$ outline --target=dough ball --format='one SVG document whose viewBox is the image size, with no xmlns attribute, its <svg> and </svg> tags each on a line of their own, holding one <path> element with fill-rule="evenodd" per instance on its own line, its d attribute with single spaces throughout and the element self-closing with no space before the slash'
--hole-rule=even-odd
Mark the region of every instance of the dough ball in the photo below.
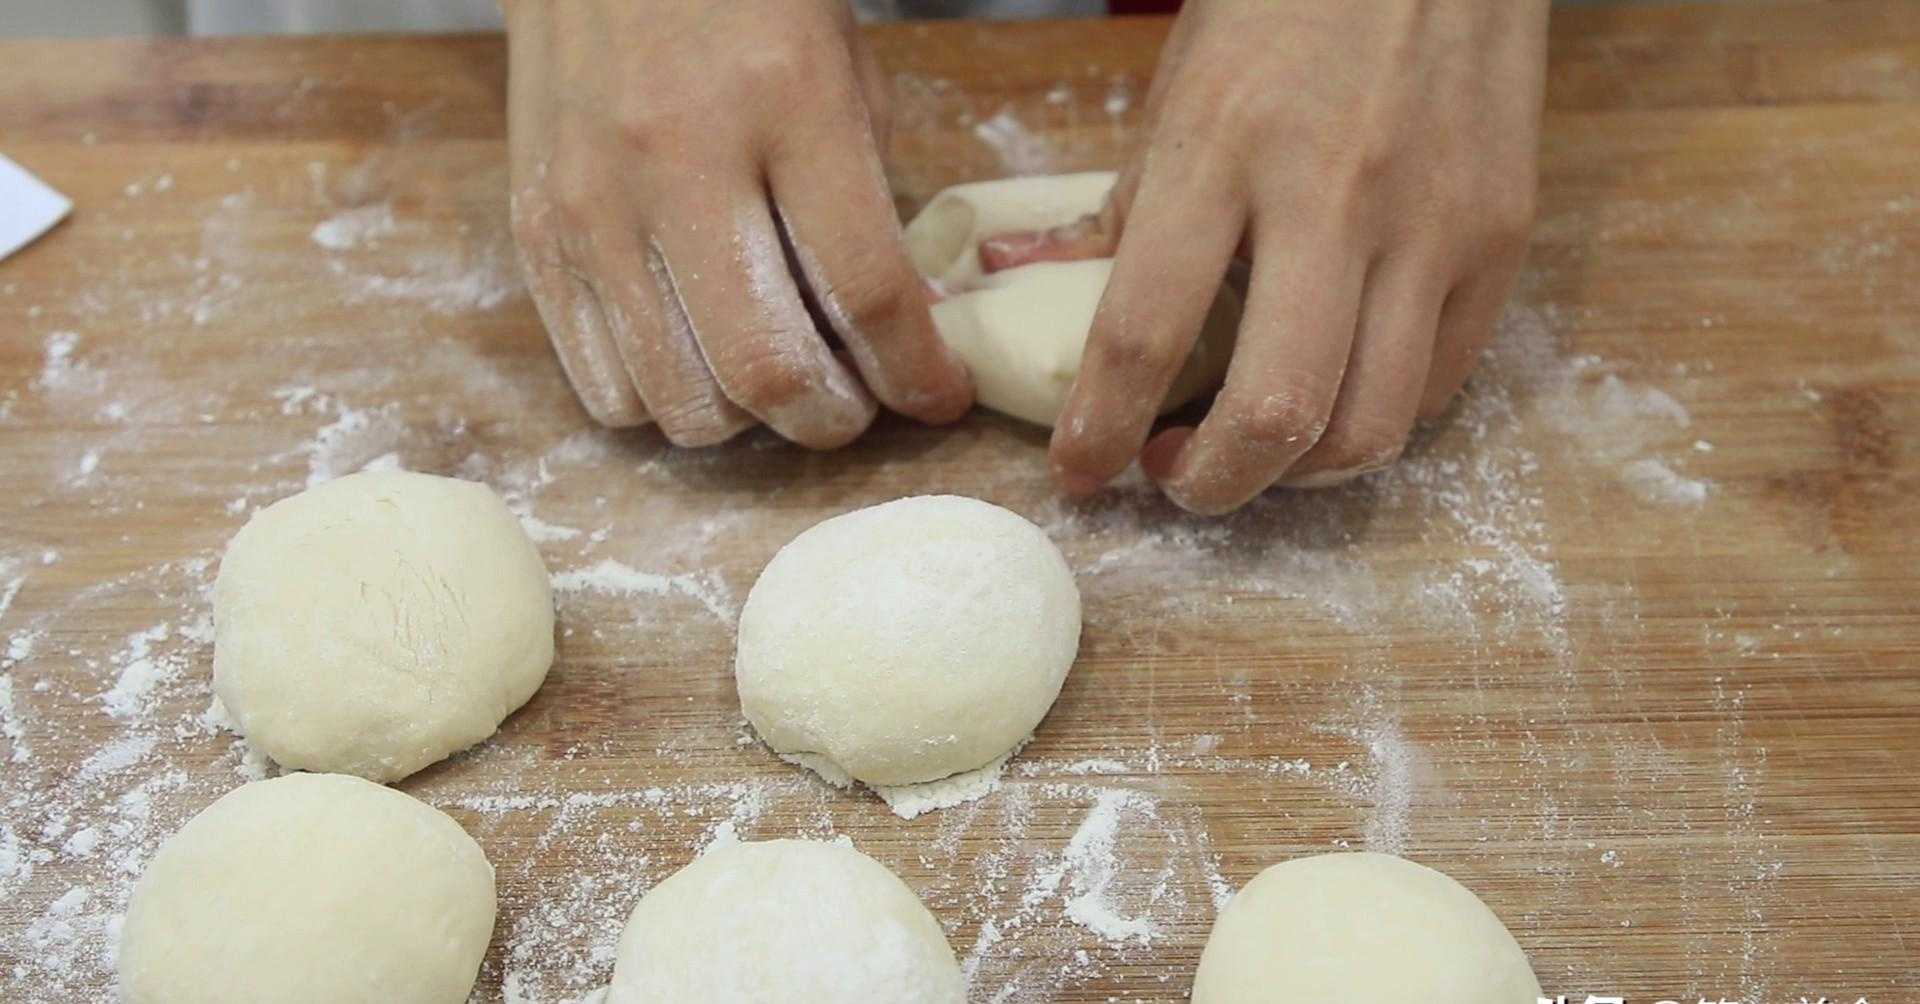
<svg viewBox="0 0 1920 1004">
<path fill-rule="evenodd" d="M 1541 990 L 1522 950 L 1498 918 L 1471 891 L 1439 872 L 1395 856 L 1371 853 L 1338 853 L 1302 858 L 1271 866 L 1252 879 L 1221 911 L 1200 958 L 1192 995 L 1193 1004 L 1276 1004 L 1299 1001 L 1341 1001 L 1350 1004 L 1398 1004 L 1414 1000 L 1439 1004 L 1534 1004 Z"/>
<path fill-rule="evenodd" d="M 963 978 L 939 924 L 904 883 L 882 865 L 844 843 L 778 840 L 719 846 L 660 883 L 641 898 L 621 935 L 607 1004 L 698 1002 L 705 1004 L 840 1004 L 857 1001 L 896 1004 L 963 1004 Z"/>
<path fill-rule="evenodd" d="M 548 576 L 537 550 L 500 499 L 484 484 L 393 470 L 352 475 L 319 485 L 261 510 L 235 535 L 223 559 L 213 593 L 215 631 L 214 690 L 251 742 L 287 768 L 356 774 L 377 781 L 394 781 L 487 737 L 540 686 L 553 659 L 553 611 Z"/>
<path fill-rule="evenodd" d="M 1110 172 L 972 182 L 939 193 L 905 229 L 909 251 L 918 268 L 950 294 L 931 308 L 937 331 L 973 373 L 978 401 L 988 408 L 1040 425 L 1053 425 L 1079 372 L 1093 317 L 1112 270 L 1113 259 L 1034 263 L 987 275 L 981 271 L 977 248 L 982 239 L 1008 232 L 1057 226 L 1098 210 L 1115 178 Z M 1242 310 L 1241 299 L 1232 287 L 1221 285 L 1192 353 L 1163 401 L 1161 412 L 1173 411 L 1221 382 L 1230 359 Z"/>
<path fill-rule="evenodd" d="M 408 795 L 349 775 L 296 774 L 245 785 L 218 799 L 162 844 L 136 886 L 122 930 L 117 963 L 122 1000 L 130 1004 L 459 1004 L 467 1000 L 489 942 L 495 916 L 494 875 L 482 851 L 452 818 Z"/>
<path fill-rule="evenodd" d="M 740 617 L 735 669 L 743 710 L 760 736 L 777 752 L 816 768 L 833 780 L 856 779 L 872 785 L 901 785 L 931 781 L 985 766 L 1020 744 L 1051 708 L 1078 649 L 1080 594 L 1060 552 L 1038 528 L 1012 512 L 979 500 L 955 496 L 924 496 L 897 500 L 829 519 L 802 533 L 777 553 L 753 586 Z"/>
</svg>

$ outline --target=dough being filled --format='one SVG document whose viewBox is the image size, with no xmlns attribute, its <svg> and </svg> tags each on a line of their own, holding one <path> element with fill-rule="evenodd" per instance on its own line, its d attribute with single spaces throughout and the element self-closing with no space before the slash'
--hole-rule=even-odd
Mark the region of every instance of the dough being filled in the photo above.
<svg viewBox="0 0 1920 1004">
<path fill-rule="evenodd" d="M 987 238 L 1012 232 L 1038 230 L 1068 224 L 1100 210 L 1118 175 L 1114 172 L 1086 172 L 1071 174 L 1005 178 L 953 185 L 937 193 L 905 227 L 904 235 L 910 257 L 923 274 L 952 290 L 973 289 L 983 276 L 977 248 Z"/>
<path fill-rule="evenodd" d="M 963 978 L 941 928 L 911 890 L 887 868 L 844 843 L 778 840 L 719 846 L 652 888 L 636 906 L 620 939 L 607 1004 L 698 1002 L 705 1004 L 841 1004 L 855 1001 L 894 1004 L 963 1004 Z"/>
<path fill-rule="evenodd" d="M 400 792 L 349 775 L 295 774 L 245 785 L 216 800 L 162 844 L 136 885 L 121 933 L 117 962 L 122 1001 L 134 1004 L 461 1004 L 469 998 L 495 919 L 494 873 L 478 845 L 447 815 Z"/>
<path fill-rule="evenodd" d="M 1534 1004 L 1541 990 L 1523 952 L 1501 921 L 1470 891 L 1442 873 L 1395 856 L 1372 853 L 1340 853 L 1301 858 L 1271 866 L 1252 879 L 1222 910 L 1201 954 L 1192 995 L 1193 1004 L 1291 1004 L 1298 1001 L 1340 1001 L 1349 1004 L 1398 1004 L 1417 1000 L 1434 1004 Z"/>
<path fill-rule="evenodd" d="M 936 329 L 967 365 L 974 378 L 978 400 L 987 407 L 1041 425 L 1053 425 L 1078 374 L 1093 317 L 1112 271 L 1113 259 L 1035 263 L 988 274 L 982 271 L 977 248 L 984 239 L 1007 232 L 1057 227 L 1098 210 L 1115 177 L 1110 171 L 1079 174 L 1016 178 L 959 185 L 940 192 L 905 228 L 909 252 L 919 270 L 949 294 L 932 308 Z M 1221 286 L 1195 346 L 1161 406 L 1163 414 L 1184 404 L 1221 382 L 1231 355 L 1242 302 L 1231 286 Z"/>
<path fill-rule="evenodd" d="M 215 626 L 214 689 L 251 743 L 289 768 L 350 773 L 378 781 L 394 781 L 487 737 L 539 687 L 553 659 L 553 613 L 548 576 L 537 550 L 500 499 L 484 484 L 395 470 L 356 474 L 325 483 L 267 506 L 234 536 L 223 559 L 212 597 Z"/>
<path fill-rule="evenodd" d="M 777 553 L 751 589 L 739 621 L 735 672 L 744 714 L 770 747 L 842 784 L 849 778 L 878 786 L 917 784 L 980 768 L 1004 756 L 1027 737 L 1053 705 L 1078 649 L 1081 604 L 1073 576 L 1057 548 L 1038 528 L 1010 511 L 972 498 L 923 495 L 894 501 L 828 519 L 802 533 Z"/>
</svg>

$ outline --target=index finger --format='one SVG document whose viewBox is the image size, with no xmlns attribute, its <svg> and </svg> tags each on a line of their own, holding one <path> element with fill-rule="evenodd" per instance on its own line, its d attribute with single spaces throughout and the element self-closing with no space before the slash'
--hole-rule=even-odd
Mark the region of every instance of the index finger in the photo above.
<svg viewBox="0 0 1920 1004">
<path fill-rule="evenodd" d="M 1122 224 L 1112 275 L 1094 316 L 1079 373 L 1053 431 L 1049 455 L 1056 479 L 1070 494 L 1088 495 L 1122 472 L 1139 452 L 1176 376 L 1191 353 L 1238 244 L 1244 220 L 1228 171 L 1218 164 L 1181 164 L 1179 171 L 1150 159 L 1141 174 L 1138 192 L 1130 206 L 1115 205 Z M 1116 188 L 1116 203 L 1126 195 Z"/>
<path fill-rule="evenodd" d="M 1335 404 L 1350 352 L 1366 263 L 1334 225 L 1300 226 L 1306 214 L 1285 214 L 1289 232 L 1276 240 L 1271 213 L 1265 228 L 1256 223 L 1253 277 L 1239 339 L 1223 388 L 1198 428 L 1166 430 L 1150 444 L 1142 465 L 1172 501 L 1191 512 L 1220 515 L 1244 504 L 1269 487 L 1322 437 Z"/>
<path fill-rule="evenodd" d="M 958 418 L 972 403 L 972 384 L 964 366 L 935 332 L 921 276 L 910 260 L 866 119 L 837 104 L 815 116 L 813 127 L 790 129 L 770 152 L 766 169 L 771 194 L 806 284 L 836 334 L 846 346 L 867 387 L 889 408 L 927 422 L 942 423 Z"/>
</svg>

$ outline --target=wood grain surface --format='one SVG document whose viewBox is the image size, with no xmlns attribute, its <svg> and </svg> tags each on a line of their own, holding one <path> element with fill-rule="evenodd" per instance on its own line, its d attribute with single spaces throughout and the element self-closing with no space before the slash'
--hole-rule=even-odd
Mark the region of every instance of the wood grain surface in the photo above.
<svg viewBox="0 0 1920 1004">
<path fill-rule="evenodd" d="M 209 718 L 207 592 L 223 544 L 254 508 L 322 479 L 380 462 L 489 480 L 527 516 L 559 585 L 560 656 L 543 689 L 492 739 L 398 785 L 458 817 L 498 866 L 501 913 L 476 1000 L 573 999 L 606 982 L 618 928 L 638 895 L 715 839 L 842 835 L 897 870 L 940 917 L 981 1001 L 1182 1000 L 1220 896 L 1275 860 L 1351 846 L 1395 850 L 1460 878 L 1509 923 L 1550 992 L 1653 1000 L 1920 1001 L 1920 4 L 1892 1 L 1775 7 L 1584 8 L 1555 16 L 1538 235 L 1497 347 L 1456 412 L 1424 432 L 1401 466 L 1339 491 L 1273 494 L 1224 521 L 1183 517 L 1136 479 L 1085 507 L 1052 495 L 1039 432 L 983 413 L 941 430 L 887 418 L 852 449 L 812 455 L 760 434 L 702 453 L 668 449 L 655 433 L 595 431 L 570 396 L 516 276 L 504 224 L 503 48 L 498 38 L 0 43 L 0 149 L 73 197 L 74 217 L 0 269 L 0 997 L 66 1002 L 109 997 L 114 921 L 146 856 L 186 817 L 265 767 Z M 743 728 L 730 677 L 732 617 L 777 546 L 823 516 L 905 494 L 965 492 L 1012 507 L 1048 529 L 1079 573 L 1087 616 L 1081 656 L 1053 713 L 987 800 L 903 822 L 867 793 L 835 793 L 776 760 Z M 1133 137 L 1164 22 L 893 26 L 872 33 L 900 93 L 892 175 L 903 211 L 959 179 L 1114 165 Z"/>
</svg>

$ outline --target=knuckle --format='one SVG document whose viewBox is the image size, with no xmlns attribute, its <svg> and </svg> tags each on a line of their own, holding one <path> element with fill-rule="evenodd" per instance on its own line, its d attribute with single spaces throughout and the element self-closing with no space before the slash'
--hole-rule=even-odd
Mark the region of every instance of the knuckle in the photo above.
<svg viewBox="0 0 1920 1004">
<path fill-rule="evenodd" d="M 648 413 L 629 395 L 624 395 L 610 388 L 575 389 L 583 406 L 596 423 L 606 428 L 627 428 L 642 425 L 648 420 Z"/>
<path fill-rule="evenodd" d="M 510 233 L 516 243 L 531 262 L 542 262 L 547 251 L 556 245 L 558 236 L 556 224 L 553 218 L 554 208 L 544 195 L 531 193 L 521 194 L 517 193 L 510 199 L 509 210 Z"/>
<path fill-rule="evenodd" d="M 1265 99 L 1259 89 L 1246 87 L 1243 78 L 1250 75 L 1224 72 L 1195 71 L 1183 74 L 1165 96 L 1163 126 L 1174 133 L 1199 137 L 1226 135 L 1246 135 L 1247 131 L 1271 125 L 1264 121 Z"/>
<path fill-rule="evenodd" d="M 1306 381 L 1297 381 L 1291 384 L 1284 384 L 1260 397 L 1235 401 L 1224 414 L 1230 433 L 1261 453 L 1302 453 L 1316 444 L 1324 433 L 1331 410 L 1331 396 L 1314 388 Z"/>
<path fill-rule="evenodd" d="M 743 341 L 760 347 L 731 353 L 729 358 L 716 360 L 715 373 L 722 381 L 728 396 L 751 412 L 764 415 L 782 410 L 811 393 L 815 384 L 814 375 L 804 359 L 795 353 L 773 347 L 774 338 L 751 337 Z"/>
<path fill-rule="evenodd" d="M 1343 141 L 1337 135 L 1329 137 L 1325 157 L 1346 180 L 1348 186 L 1358 189 L 1377 189 L 1389 183 L 1403 168 L 1403 154 L 1399 134 L 1376 124 Z"/>
<path fill-rule="evenodd" d="M 1532 230 L 1538 207 L 1536 185 L 1529 180 L 1522 180 L 1490 193 L 1487 199 L 1486 210 L 1496 244 L 1505 249 L 1513 249 L 1525 244 Z"/>
<path fill-rule="evenodd" d="M 1171 334 L 1150 332 L 1137 325 L 1120 325 L 1108 329 L 1099 337 L 1090 339 L 1087 350 L 1094 353 L 1097 366 L 1102 371 L 1121 374 L 1142 382 L 1173 371 L 1184 361 L 1184 354 Z"/>
<path fill-rule="evenodd" d="M 1444 231 L 1458 232 L 1463 224 L 1475 227 L 1482 226 L 1489 218 L 1484 183 L 1464 171 L 1448 170 L 1435 173 L 1427 182 L 1425 191 L 1418 195 L 1427 207 L 1425 215 L 1433 226 Z"/>
<path fill-rule="evenodd" d="M 599 178 L 591 168 L 576 161 L 569 161 L 565 166 L 556 166 L 544 197 L 544 212 L 529 222 L 557 239 L 581 229 L 604 214 L 608 203 L 603 195 Z"/>
<path fill-rule="evenodd" d="M 668 144 L 668 139 L 681 129 L 683 112 L 676 110 L 679 106 L 650 94 L 639 93 L 618 103 L 612 111 L 612 126 L 627 156 L 645 156 L 661 150 Z"/>
<path fill-rule="evenodd" d="M 1527 177 L 1484 178 L 1468 176 L 1463 170 L 1436 182 L 1428 196 L 1431 216 L 1438 227 L 1465 242 L 1467 252 L 1476 256 L 1502 256 L 1517 253 L 1524 248 L 1531 234 L 1537 208 L 1536 185 Z"/>
<path fill-rule="evenodd" d="M 663 435 L 676 446 L 694 448 L 714 445 L 728 439 L 743 427 L 740 423 L 732 421 L 718 403 L 709 397 L 695 394 L 674 401 L 663 407 L 653 416 Z"/>
<path fill-rule="evenodd" d="M 1358 147 L 1331 140 L 1303 153 L 1300 172 L 1277 172 L 1271 180 L 1276 184 L 1268 193 L 1275 205 L 1283 207 L 1280 216 L 1293 227 L 1316 227 L 1339 233 L 1365 228 L 1378 210 L 1381 166 L 1374 163 Z"/>
<path fill-rule="evenodd" d="M 1229 84 L 1215 89 L 1219 104 L 1210 117 L 1214 125 L 1248 136 L 1263 136 L 1285 131 L 1280 109 L 1271 91 L 1259 88 L 1249 88 L 1239 75 Z"/>
<path fill-rule="evenodd" d="M 579 359 L 578 349 L 569 345 L 574 335 L 550 327 L 549 335 L 577 399 L 595 422 L 608 428 L 624 428 L 644 424 L 650 416 L 630 386 L 599 374 Z"/>
<path fill-rule="evenodd" d="M 537 268 L 554 263 L 554 252 L 558 244 L 557 233 L 549 218 L 516 215 L 510 223 L 511 236 L 519 249 L 523 269 L 530 274 Z"/>
<path fill-rule="evenodd" d="M 899 326 L 899 322 L 923 302 L 916 281 L 903 268 L 876 259 L 880 256 L 870 252 L 858 252 L 847 264 L 840 279 L 829 286 L 824 297 L 835 320 L 849 330 L 842 334 L 886 335 Z"/>
<path fill-rule="evenodd" d="M 791 87 L 802 82 L 807 74 L 816 46 L 807 44 L 810 36 L 804 31 L 781 34 L 739 51 L 738 79 L 754 93 L 787 93 L 777 89 Z"/>
</svg>

